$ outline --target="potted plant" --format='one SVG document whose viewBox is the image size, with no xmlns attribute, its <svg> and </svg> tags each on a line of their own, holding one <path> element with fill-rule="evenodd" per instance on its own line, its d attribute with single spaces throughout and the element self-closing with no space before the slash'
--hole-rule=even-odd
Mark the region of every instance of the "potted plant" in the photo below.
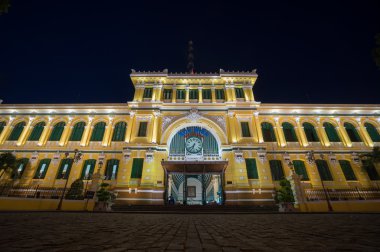
<svg viewBox="0 0 380 252">
<path fill-rule="evenodd" d="M 96 193 L 97 200 L 94 210 L 99 211 L 110 211 L 111 209 L 112 202 L 115 200 L 116 196 L 114 193 L 109 191 L 108 189 L 110 185 L 107 183 L 101 183 L 100 188 Z"/>
<path fill-rule="evenodd" d="M 279 211 L 282 212 L 291 212 L 295 210 L 294 207 L 294 202 L 295 202 L 292 189 L 291 190 L 291 185 L 289 181 L 285 179 L 281 179 L 283 180 L 280 180 L 280 190 L 279 188 L 276 192 L 275 200 L 279 205 Z"/>
</svg>

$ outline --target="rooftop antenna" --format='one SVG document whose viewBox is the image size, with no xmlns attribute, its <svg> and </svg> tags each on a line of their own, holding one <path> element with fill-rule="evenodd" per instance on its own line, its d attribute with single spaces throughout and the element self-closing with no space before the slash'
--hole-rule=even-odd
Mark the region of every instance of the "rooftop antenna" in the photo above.
<svg viewBox="0 0 380 252">
<path fill-rule="evenodd" d="M 194 61 L 193 46 L 193 42 L 191 41 L 189 41 L 188 46 L 188 60 L 187 69 L 189 74 L 194 74 Z"/>
</svg>

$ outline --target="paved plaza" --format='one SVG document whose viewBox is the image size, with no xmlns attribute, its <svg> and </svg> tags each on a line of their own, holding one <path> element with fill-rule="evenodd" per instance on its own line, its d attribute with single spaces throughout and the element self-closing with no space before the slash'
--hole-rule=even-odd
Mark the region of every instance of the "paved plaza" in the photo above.
<svg viewBox="0 0 380 252">
<path fill-rule="evenodd" d="M 29 212 L 27 213 L 0 213 L 0 251 L 149 251 L 296 251 L 380 251 L 380 214 L 214 214 L 149 214 L 105 213 Z"/>
</svg>

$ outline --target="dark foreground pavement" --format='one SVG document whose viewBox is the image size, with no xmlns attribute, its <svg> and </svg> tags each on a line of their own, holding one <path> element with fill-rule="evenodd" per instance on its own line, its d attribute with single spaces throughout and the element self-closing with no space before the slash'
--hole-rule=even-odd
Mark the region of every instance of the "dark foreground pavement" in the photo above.
<svg viewBox="0 0 380 252">
<path fill-rule="evenodd" d="M 380 214 L 374 214 L 204 214 L 137 214 L 115 213 L 75 213 L 33 212 L 31 213 L 0 213 L 0 251 L 139 251 L 164 251 L 168 250 L 179 251 L 185 250 L 190 251 L 324 251 L 380 251 Z"/>
</svg>

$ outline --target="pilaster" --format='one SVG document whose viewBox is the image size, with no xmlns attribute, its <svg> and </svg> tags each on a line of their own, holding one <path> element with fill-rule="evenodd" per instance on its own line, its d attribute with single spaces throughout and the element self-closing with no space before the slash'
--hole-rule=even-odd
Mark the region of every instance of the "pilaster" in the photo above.
<svg viewBox="0 0 380 252">
<path fill-rule="evenodd" d="M 12 118 L 11 116 L 10 118 L 2 132 L 0 136 L 0 144 L 3 144 L 7 138 L 9 134 L 13 128 L 12 124 L 14 120 L 13 116 Z"/>
<path fill-rule="evenodd" d="M 88 123 L 85 127 L 85 130 L 83 135 L 81 141 L 80 145 L 83 146 L 87 146 L 88 142 L 91 129 L 93 127 L 92 124 L 93 119 L 91 116 L 88 121 Z"/>
<path fill-rule="evenodd" d="M 25 144 L 27 136 L 29 135 L 30 131 L 33 127 L 31 127 L 31 125 L 34 119 L 35 118 L 31 117 L 28 122 L 28 123 L 24 128 L 22 133 L 18 140 L 17 145 L 17 146 L 21 146 L 21 145 Z"/>
<path fill-rule="evenodd" d="M 202 91 L 203 89 L 201 85 L 199 88 L 198 86 L 198 101 L 199 103 L 203 103 L 203 95 Z"/>
<path fill-rule="evenodd" d="M 217 89 L 213 86 L 211 89 L 211 99 L 212 103 L 216 103 L 216 93 L 215 89 Z"/>
<path fill-rule="evenodd" d="M 279 146 L 283 147 L 286 146 L 286 142 L 282 127 L 279 123 L 279 118 L 275 118 L 275 124 L 278 137 L 278 142 Z"/>
<path fill-rule="evenodd" d="M 189 88 L 190 90 L 189 86 L 186 86 L 185 91 L 185 103 L 189 103 Z"/>
<path fill-rule="evenodd" d="M 44 127 L 44 129 L 40 138 L 40 140 L 38 144 L 39 146 L 43 146 L 45 145 L 49 134 L 52 129 L 51 122 L 52 122 L 52 118 L 50 116 L 47 123 Z"/>
<path fill-rule="evenodd" d="M 321 118 L 317 118 L 317 126 L 318 124 L 317 130 L 320 136 L 322 143 L 325 147 L 329 147 L 331 144 L 326 133 L 324 126 L 321 124 L 320 119 Z"/>
<path fill-rule="evenodd" d="M 135 112 L 131 111 L 130 114 L 127 126 L 127 129 L 125 141 L 127 143 L 129 143 L 131 139 L 132 130 L 134 126 L 135 116 Z"/>
<path fill-rule="evenodd" d="M 235 113 L 233 112 L 229 112 L 228 114 L 230 130 L 230 140 L 232 143 L 236 143 L 237 141 L 236 131 L 235 126 Z"/>
<path fill-rule="evenodd" d="M 303 126 L 300 123 L 300 118 L 297 117 L 296 119 L 297 129 L 299 135 L 301 139 L 301 142 L 304 147 L 307 147 L 309 144 L 305 134 Z"/>
<path fill-rule="evenodd" d="M 263 143 L 264 142 L 263 137 L 262 131 L 261 129 L 261 125 L 259 119 L 259 112 L 254 112 L 254 119 L 255 125 L 255 129 L 257 133 L 257 139 L 259 143 Z"/>
<path fill-rule="evenodd" d="M 72 126 L 72 118 L 69 118 L 69 120 L 67 124 L 65 125 L 64 130 L 62 134 L 61 141 L 60 139 L 59 145 L 61 146 L 65 146 L 67 142 L 71 131 L 73 127 Z"/>
<path fill-rule="evenodd" d="M 106 131 L 103 139 L 102 146 L 106 147 L 107 146 L 109 145 L 110 140 L 112 132 L 114 128 L 113 122 L 113 118 L 110 118 L 107 126 L 106 127 Z"/>
</svg>

